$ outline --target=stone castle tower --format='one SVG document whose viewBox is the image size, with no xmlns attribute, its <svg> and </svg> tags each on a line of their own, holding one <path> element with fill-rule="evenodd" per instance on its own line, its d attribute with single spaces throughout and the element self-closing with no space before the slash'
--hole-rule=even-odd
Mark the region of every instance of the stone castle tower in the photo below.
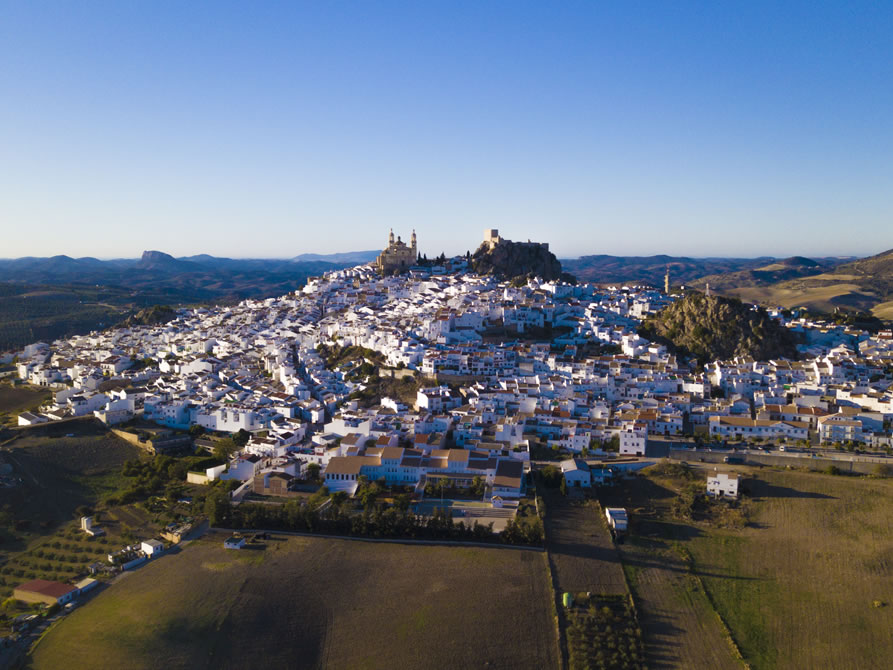
<svg viewBox="0 0 893 670">
<path fill-rule="evenodd" d="M 379 272 L 384 275 L 402 272 L 416 264 L 418 256 L 417 247 L 417 240 L 415 230 L 412 231 L 410 246 L 403 242 L 399 236 L 395 240 L 393 231 L 391 228 L 388 239 L 388 245 L 376 259 L 376 266 Z"/>
</svg>

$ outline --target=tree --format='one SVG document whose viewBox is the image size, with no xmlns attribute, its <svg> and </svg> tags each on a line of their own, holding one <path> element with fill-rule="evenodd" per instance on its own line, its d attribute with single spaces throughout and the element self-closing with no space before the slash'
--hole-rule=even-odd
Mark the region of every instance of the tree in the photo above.
<svg viewBox="0 0 893 670">
<path fill-rule="evenodd" d="M 309 463 L 306 469 L 308 479 L 312 481 L 318 481 L 320 474 L 320 465 L 316 463 Z"/>
<path fill-rule="evenodd" d="M 230 522 L 232 518 L 232 511 L 229 494 L 221 489 L 215 489 L 210 492 L 205 501 L 204 511 L 208 518 L 211 526 L 227 526 Z"/>
<path fill-rule="evenodd" d="M 224 438 L 216 442 L 213 452 L 214 457 L 224 463 L 228 462 L 231 455 L 240 449 L 232 438 Z"/>
<path fill-rule="evenodd" d="M 540 476 L 544 485 L 549 488 L 555 488 L 560 486 L 563 479 L 563 475 L 560 469 L 553 465 L 548 465 L 540 471 Z"/>
<path fill-rule="evenodd" d="M 200 425 L 196 424 L 190 427 L 188 432 L 191 437 L 195 438 L 201 436 L 205 431 L 204 427 Z"/>
<path fill-rule="evenodd" d="M 561 494 L 566 496 L 567 494 L 567 484 L 566 480 L 562 475 L 560 486 L 560 490 Z"/>
<path fill-rule="evenodd" d="M 240 429 L 239 431 L 232 436 L 233 443 L 240 448 L 244 447 L 249 441 L 251 437 L 250 433 L 244 429 Z"/>
</svg>

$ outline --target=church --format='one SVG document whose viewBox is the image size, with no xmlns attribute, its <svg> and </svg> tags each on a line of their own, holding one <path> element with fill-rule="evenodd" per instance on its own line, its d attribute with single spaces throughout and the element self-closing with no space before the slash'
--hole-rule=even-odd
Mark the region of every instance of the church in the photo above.
<svg viewBox="0 0 893 670">
<path fill-rule="evenodd" d="M 393 230 L 390 230 L 388 246 L 376 259 L 376 266 L 381 275 L 387 275 L 402 272 L 416 264 L 418 256 L 417 249 L 416 232 L 412 232 L 410 245 L 406 245 L 398 236 L 395 242 Z"/>
</svg>

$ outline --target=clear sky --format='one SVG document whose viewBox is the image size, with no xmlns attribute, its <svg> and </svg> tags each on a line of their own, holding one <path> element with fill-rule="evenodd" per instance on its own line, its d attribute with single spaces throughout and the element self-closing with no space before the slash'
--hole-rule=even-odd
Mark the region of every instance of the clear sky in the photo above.
<svg viewBox="0 0 893 670">
<path fill-rule="evenodd" d="M 510 239 L 548 241 L 560 258 L 592 253 L 716 255 L 871 255 L 893 247 L 893 2 L 530 2 L 512 1 L 320 2 L 0 1 L 0 257 L 59 254 L 130 258 L 149 248 L 179 255 L 206 253 L 236 257 L 277 257 L 383 247 L 390 226 L 406 239 L 414 226 L 422 251 L 431 254 L 473 251 L 488 226 Z"/>
</svg>

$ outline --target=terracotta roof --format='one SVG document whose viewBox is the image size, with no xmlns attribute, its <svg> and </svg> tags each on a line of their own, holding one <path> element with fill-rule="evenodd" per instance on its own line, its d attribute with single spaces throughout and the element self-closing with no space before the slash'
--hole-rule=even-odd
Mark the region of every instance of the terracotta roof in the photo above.
<svg viewBox="0 0 893 670">
<path fill-rule="evenodd" d="M 56 598 L 62 597 L 71 592 L 76 590 L 76 587 L 58 582 L 39 579 L 36 579 L 16 587 L 16 590 L 26 591 Z"/>
</svg>

